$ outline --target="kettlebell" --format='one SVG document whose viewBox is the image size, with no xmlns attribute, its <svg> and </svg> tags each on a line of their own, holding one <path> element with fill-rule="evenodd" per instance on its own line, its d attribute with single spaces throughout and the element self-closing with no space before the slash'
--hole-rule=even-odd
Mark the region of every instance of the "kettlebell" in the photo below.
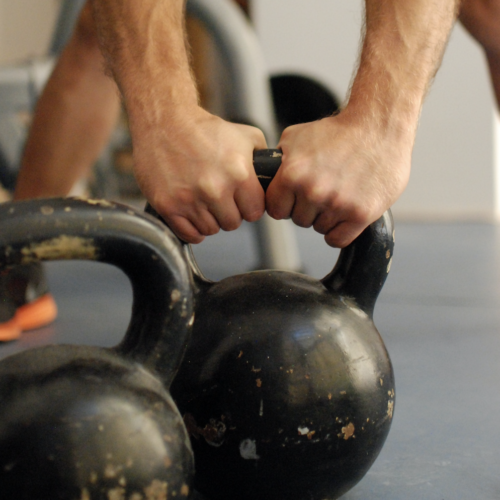
<svg viewBox="0 0 500 500">
<path fill-rule="evenodd" d="M 191 341 L 171 390 L 190 434 L 196 462 L 195 488 L 210 500 L 317 500 L 336 499 L 350 489 L 365 475 L 382 448 L 392 422 L 395 398 L 393 368 L 384 344 L 373 322 L 375 302 L 389 272 L 394 244 L 392 215 L 388 211 L 342 251 L 332 272 L 320 281 L 302 274 L 275 270 L 254 271 L 212 282 L 204 277 L 188 247 L 186 252 L 195 284 L 195 319 Z M 280 150 L 257 151 L 253 162 L 262 185 L 269 184 L 281 161 Z"/>
<path fill-rule="evenodd" d="M 186 347 L 193 319 L 191 279 L 178 242 L 168 229 L 153 218 L 125 206 L 104 201 L 85 201 L 74 199 L 48 199 L 0 204 L 0 268 L 38 261 L 65 259 L 91 260 L 112 264 L 121 269 L 131 281 L 133 292 L 133 305 L 130 323 L 123 340 L 117 347 L 110 349 L 89 346 L 51 345 L 29 350 L 10 356 L 0 362 L 0 497 L 6 500 L 94 500 L 190 498 L 192 490 L 193 456 L 188 436 L 181 417 L 168 391 Z"/>
</svg>

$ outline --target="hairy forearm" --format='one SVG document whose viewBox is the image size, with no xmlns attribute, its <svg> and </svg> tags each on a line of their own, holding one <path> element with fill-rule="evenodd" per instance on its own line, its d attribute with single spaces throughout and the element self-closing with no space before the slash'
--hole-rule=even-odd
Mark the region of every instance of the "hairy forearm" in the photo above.
<svg viewBox="0 0 500 500">
<path fill-rule="evenodd" d="M 457 14 L 459 0 L 366 0 L 366 19 L 365 34 L 360 57 L 359 67 L 353 81 L 347 108 L 382 127 L 399 135 L 402 140 L 406 137 L 411 141 L 414 135 L 422 103 L 428 88 L 439 66 L 452 27 Z"/>
<path fill-rule="evenodd" d="M 109 68 L 118 84 L 127 110 L 134 153 L 134 173 L 142 192 L 171 228 L 182 240 L 191 243 L 199 243 L 207 235 L 215 234 L 219 229 L 235 230 L 243 220 L 254 221 L 261 217 L 265 209 L 264 194 L 253 169 L 252 151 L 266 147 L 266 141 L 261 131 L 253 127 L 229 123 L 209 113 L 199 105 L 197 91 L 191 71 L 184 29 L 184 0 L 91 0 L 101 47 Z"/>
<path fill-rule="evenodd" d="M 92 4 L 100 42 L 109 69 L 117 82 L 124 99 L 131 121 L 139 121 L 143 123 L 148 119 L 153 127 L 165 118 L 154 114 L 166 109 L 175 116 L 176 111 L 196 107 L 198 103 L 197 91 L 191 73 L 188 54 L 186 48 L 184 24 L 184 0 L 92 0 Z"/>
</svg>

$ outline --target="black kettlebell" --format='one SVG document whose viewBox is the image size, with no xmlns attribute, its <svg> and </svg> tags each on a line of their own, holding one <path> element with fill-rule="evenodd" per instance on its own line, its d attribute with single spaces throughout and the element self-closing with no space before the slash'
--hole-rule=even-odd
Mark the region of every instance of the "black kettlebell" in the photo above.
<svg viewBox="0 0 500 500">
<path fill-rule="evenodd" d="M 301 274 L 274 270 L 257 271 L 227 278 L 215 283 L 204 278 L 191 253 L 187 253 L 194 279 L 196 316 L 190 345 L 171 389 L 190 434 L 196 462 L 195 487 L 210 500 L 317 500 L 336 499 L 356 484 L 367 472 L 382 448 L 392 421 L 395 399 L 393 369 L 386 349 L 372 319 L 375 302 L 389 271 L 394 245 L 392 216 L 387 212 L 341 252 L 336 267 L 321 281 Z M 269 183 L 280 164 L 281 152 L 274 150 L 258 151 L 254 160 L 261 183 Z"/>
<path fill-rule="evenodd" d="M 130 208 L 106 202 L 58 199 L 0 204 L 0 268 L 42 260 L 77 259 L 100 261 L 118 266 L 129 277 L 133 290 L 133 308 L 129 327 L 121 344 L 113 349 L 66 345 L 47 346 L 18 353 L 0 362 L 0 497 L 6 500 L 97 500 L 190 498 L 192 490 L 193 458 L 188 436 L 180 415 L 168 391 L 185 349 L 193 320 L 191 279 L 178 241 L 161 223 Z"/>
</svg>

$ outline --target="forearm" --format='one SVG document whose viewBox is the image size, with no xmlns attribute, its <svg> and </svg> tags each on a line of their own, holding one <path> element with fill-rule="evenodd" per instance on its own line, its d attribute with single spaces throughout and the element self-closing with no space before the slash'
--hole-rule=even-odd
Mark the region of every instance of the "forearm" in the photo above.
<svg viewBox="0 0 500 500">
<path fill-rule="evenodd" d="M 107 142 L 116 123 L 120 108 L 119 96 L 115 84 L 103 71 L 103 60 L 97 42 L 89 9 L 84 8 L 72 36 L 58 60 L 55 68 L 49 79 L 37 104 L 21 164 L 16 186 L 15 198 L 19 199 L 68 195 L 75 182 L 81 177 L 88 174 Z"/>
<path fill-rule="evenodd" d="M 165 116 L 161 116 L 162 110 L 169 110 L 170 116 L 180 119 L 180 113 L 198 106 L 197 92 L 191 73 L 188 54 L 186 48 L 184 26 L 184 0 L 96 0 L 92 0 L 93 9 L 102 51 L 107 61 L 108 66 L 119 86 L 131 121 L 131 126 L 157 127 L 160 122 L 165 127 Z"/>
<path fill-rule="evenodd" d="M 378 125 L 383 131 L 394 133 L 399 140 L 413 140 L 423 100 L 430 84 L 438 68 L 452 27 L 457 15 L 459 0 L 366 0 L 366 26 L 358 70 L 354 78 L 347 107 L 354 114 Z"/>
</svg>

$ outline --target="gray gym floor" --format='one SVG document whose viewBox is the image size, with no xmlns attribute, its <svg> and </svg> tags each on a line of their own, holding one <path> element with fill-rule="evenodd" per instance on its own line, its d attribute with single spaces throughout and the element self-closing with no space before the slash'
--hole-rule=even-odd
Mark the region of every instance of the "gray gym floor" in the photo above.
<svg viewBox="0 0 500 500">
<path fill-rule="evenodd" d="M 392 359 L 396 375 L 397 399 L 393 426 L 383 451 L 365 478 L 342 499 L 349 500 L 500 500 L 500 282 L 500 228 L 492 225 L 457 224 L 416 224 L 396 223 L 396 250 L 391 273 L 375 309 L 375 322 L 383 337 Z M 131 291 L 126 278 L 118 270 L 99 264 L 63 262 L 47 265 L 50 284 L 60 309 L 59 319 L 52 326 L 24 334 L 20 341 L 0 346 L 0 357 L 28 347 L 54 342 L 92 344 L 111 346 L 120 340 L 130 317 Z M 257 264 L 251 227 L 246 225 L 235 233 L 213 236 L 197 248 L 198 261 L 209 278 L 216 279 L 252 268 Z M 333 266 L 337 255 L 311 230 L 297 229 L 301 253 L 309 274 L 322 278 Z"/>
</svg>

